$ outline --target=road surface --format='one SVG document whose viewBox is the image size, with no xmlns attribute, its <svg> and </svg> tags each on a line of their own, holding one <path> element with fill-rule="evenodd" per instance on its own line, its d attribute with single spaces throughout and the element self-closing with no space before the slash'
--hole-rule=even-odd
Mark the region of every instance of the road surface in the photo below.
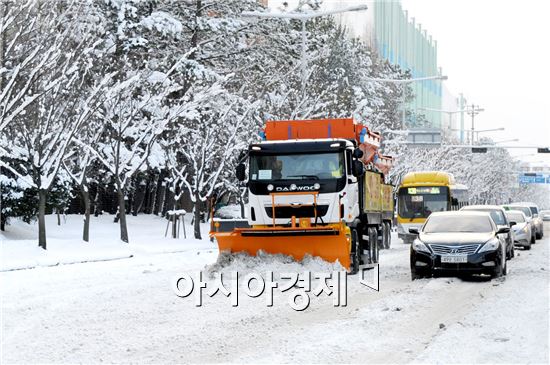
<svg viewBox="0 0 550 365">
<path fill-rule="evenodd" d="M 357 277 L 348 277 L 347 307 L 334 307 L 332 298 L 325 295 L 312 296 L 310 305 L 305 311 L 295 311 L 287 304 L 287 293 L 275 292 L 274 305 L 267 308 L 264 298 L 241 297 L 238 307 L 232 307 L 230 299 L 218 293 L 215 297 L 203 296 L 203 305 L 196 308 L 192 297 L 181 298 L 175 295 L 172 286 L 174 279 L 184 273 L 194 274 L 216 260 L 216 251 L 204 251 L 146 256 L 123 260 L 58 266 L 0 273 L 2 301 L 2 363 L 114 362 L 118 363 L 231 362 L 265 363 L 282 362 L 390 363 L 435 362 L 548 363 L 548 307 L 550 228 L 546 223 L 546 235 L 529 251 L 518 250 L 516 258 L 508 262 L 508 276 L 502 280 L 443 278 L 410 281 L 407 246 L 395 242 L 391 250 L 382 252 L 380 268 L 380 291 L 376 292 L 358 283 Z M 278 270 L 275 263 L 257 269 Z M 243 269 L 248 272 L 254 269 L 243 264 Z"/>
</svg>

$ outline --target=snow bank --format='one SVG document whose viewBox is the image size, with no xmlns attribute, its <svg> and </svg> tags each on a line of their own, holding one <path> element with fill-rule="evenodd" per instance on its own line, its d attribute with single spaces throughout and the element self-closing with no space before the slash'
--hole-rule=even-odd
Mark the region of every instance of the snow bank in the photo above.
<svg viewBox="0 0 550 365">
<path fill-rule="evenodd" d="M 217 273 L 221 273 L 225 276 L 230 277 L 232 272 L 237 272 L 241 275 L 245 275 L 252 272 L 258 273 L 262 275 L 269 271 L 273 272 L 275 278 L 280 278 L 280 273 L 300 273 L 307 271 L 314 273 L 340 271 L 345 271 L 345 269 L 339 262 L 331 263 L 325 261 L 319 257 L 313 257 L 307 254 L 302 261 L 297 261 L 290 256 L 282 254 L 269 254 L 259 250 L 257 256 L 251 256 L 245 253 L 237 253 L 221 252 L 218 257 L 216 263 L 206 266 L 203 272 L 211 278 Z"/>
<path fill-rule="evenodd" d="M 2 242 L 2 256 L 0 264 L 0 271 L 5 271 L 21 269 L 32 268 L 39 266 L 53 266 L 61 264 L 67 264 L 98 261 L 112 260 L 133 257 L 133 251 L 121 244 L 116 245 L 112 244 L 107 244 L 93 245 L 82 242 L 74 242 L 59 240 L 50 240 L 47 251 L 37 246 L 36 242 L 32 241 L 14 242 Z"/>
<path fill-rule="evenodd" d="M 13 220 L 11 225 L 7 226 L 6 232 L 0 233 L 0 271 L 5 271 L 55 265 L 129 258 L 138 255 L 143 255 L 216 249 L 216 245 L 209 241 L 208 235 L 209 225 L 204 223 L 201 227 L 202 240 L 193 239 L 193 230 L 189 220 L 193 217 L 185 217 L 187 238 L 184 238 L 183 226 L 180 230 L 180 238 L 174 239 L 170 237 L 170 233 L 165 237 L 166 228 L 168 221 L 158 216 L 150 215 L 127 216 L 130 243 L 126 244 L 119 240 L 119 224 L 113 223 L 113 215 L 104 215 L 97 217 L 91 217 L 90 234 L 90 243 L 82 241 L 82 215 L 68 215 L 60 226 L 56 224 L 56 217 L 49 214 L 46 218 L 47 234 L 47 251 L 39 248 L 37 242 L 37 223 L 27 224 L 18 220 Z"/>
</svg>

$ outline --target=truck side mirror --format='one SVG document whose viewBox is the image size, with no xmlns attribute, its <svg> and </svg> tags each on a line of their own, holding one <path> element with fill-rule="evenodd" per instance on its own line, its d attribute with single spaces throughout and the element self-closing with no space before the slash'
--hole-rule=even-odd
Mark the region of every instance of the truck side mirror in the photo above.
<svg viewBox="0 0 550 365">
<path fill-rule="evenodd" d="M 358 159 L 362 158 L 364 154 L 362 150 L 360 148 L 356 148 L 353 152 L 353 157 L 357 159 Z"/>
<path fill-rule="evenodd" d="M 352 172 L 355 177 L 359 177 L 363 175 L 364 173 L 364 166 L 362 162 L 357 160 L 354 160 L 352 164 Z"/>
<path fill-rule="evenodd" d="M 244 163 L 241 163 L 237 166 L 236 171 L 236 176 L 239 181 L 244 181 L 246 177 L 245 175 L 246 173 L 246 167 Z"/>
<path fill-rule="evenodd" d="M 512 227 L 518 224 L 516 223 L 518 222 L 511 221 L 510 223 L 509 221 L 509 226 Z"/>
</svg>

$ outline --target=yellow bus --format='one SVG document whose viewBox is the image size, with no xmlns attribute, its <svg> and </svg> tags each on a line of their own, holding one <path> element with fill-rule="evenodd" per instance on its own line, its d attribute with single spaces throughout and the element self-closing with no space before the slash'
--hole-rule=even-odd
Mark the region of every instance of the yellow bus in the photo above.
<svg viewBox="0 0 550 365">
<path fill-rule="evenodd" d="M 424 172 L 412 172 L 405 175 L 402 180 L 397 192 L 397 219 L 398 237 L 402 239 L 405 243 L 411 243 L 417 237 L 409 232 L 410 228 L 420 228 L 424 223 L 429 215 L 434 212 L 453 210 L 458 210 L 463 206 L 468 204 L 468 188 L 464 185 L 456 183 L 453 175 L 445 172 L 431 171 Z"/>
</svg>

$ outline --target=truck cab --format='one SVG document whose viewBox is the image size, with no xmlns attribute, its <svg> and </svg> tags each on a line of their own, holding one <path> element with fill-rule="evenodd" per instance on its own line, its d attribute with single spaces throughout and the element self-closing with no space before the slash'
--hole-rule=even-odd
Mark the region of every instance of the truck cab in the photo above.
<svg viewBox="0 0 550 365">
<path fill-rule="evenodd" d="M 251 226 L 260 225 L 288 225 L 293 216 L 302 218 L 302 223 L 306 224 L 303 219 L 309 218 L 311 224 L 320 224 L 337 223 L 342 219 L 350 221 L 359 214 L 357 177 L 352 174 L 352 154 L 355 147 L 351 141 L 343 139 L 307 139 L 288 141 L 268 141 L 252 144 L 249 148 L 249 170 L 248 177 L 249 199 L 249 211 L 247 215 Z"/>
</svg>

